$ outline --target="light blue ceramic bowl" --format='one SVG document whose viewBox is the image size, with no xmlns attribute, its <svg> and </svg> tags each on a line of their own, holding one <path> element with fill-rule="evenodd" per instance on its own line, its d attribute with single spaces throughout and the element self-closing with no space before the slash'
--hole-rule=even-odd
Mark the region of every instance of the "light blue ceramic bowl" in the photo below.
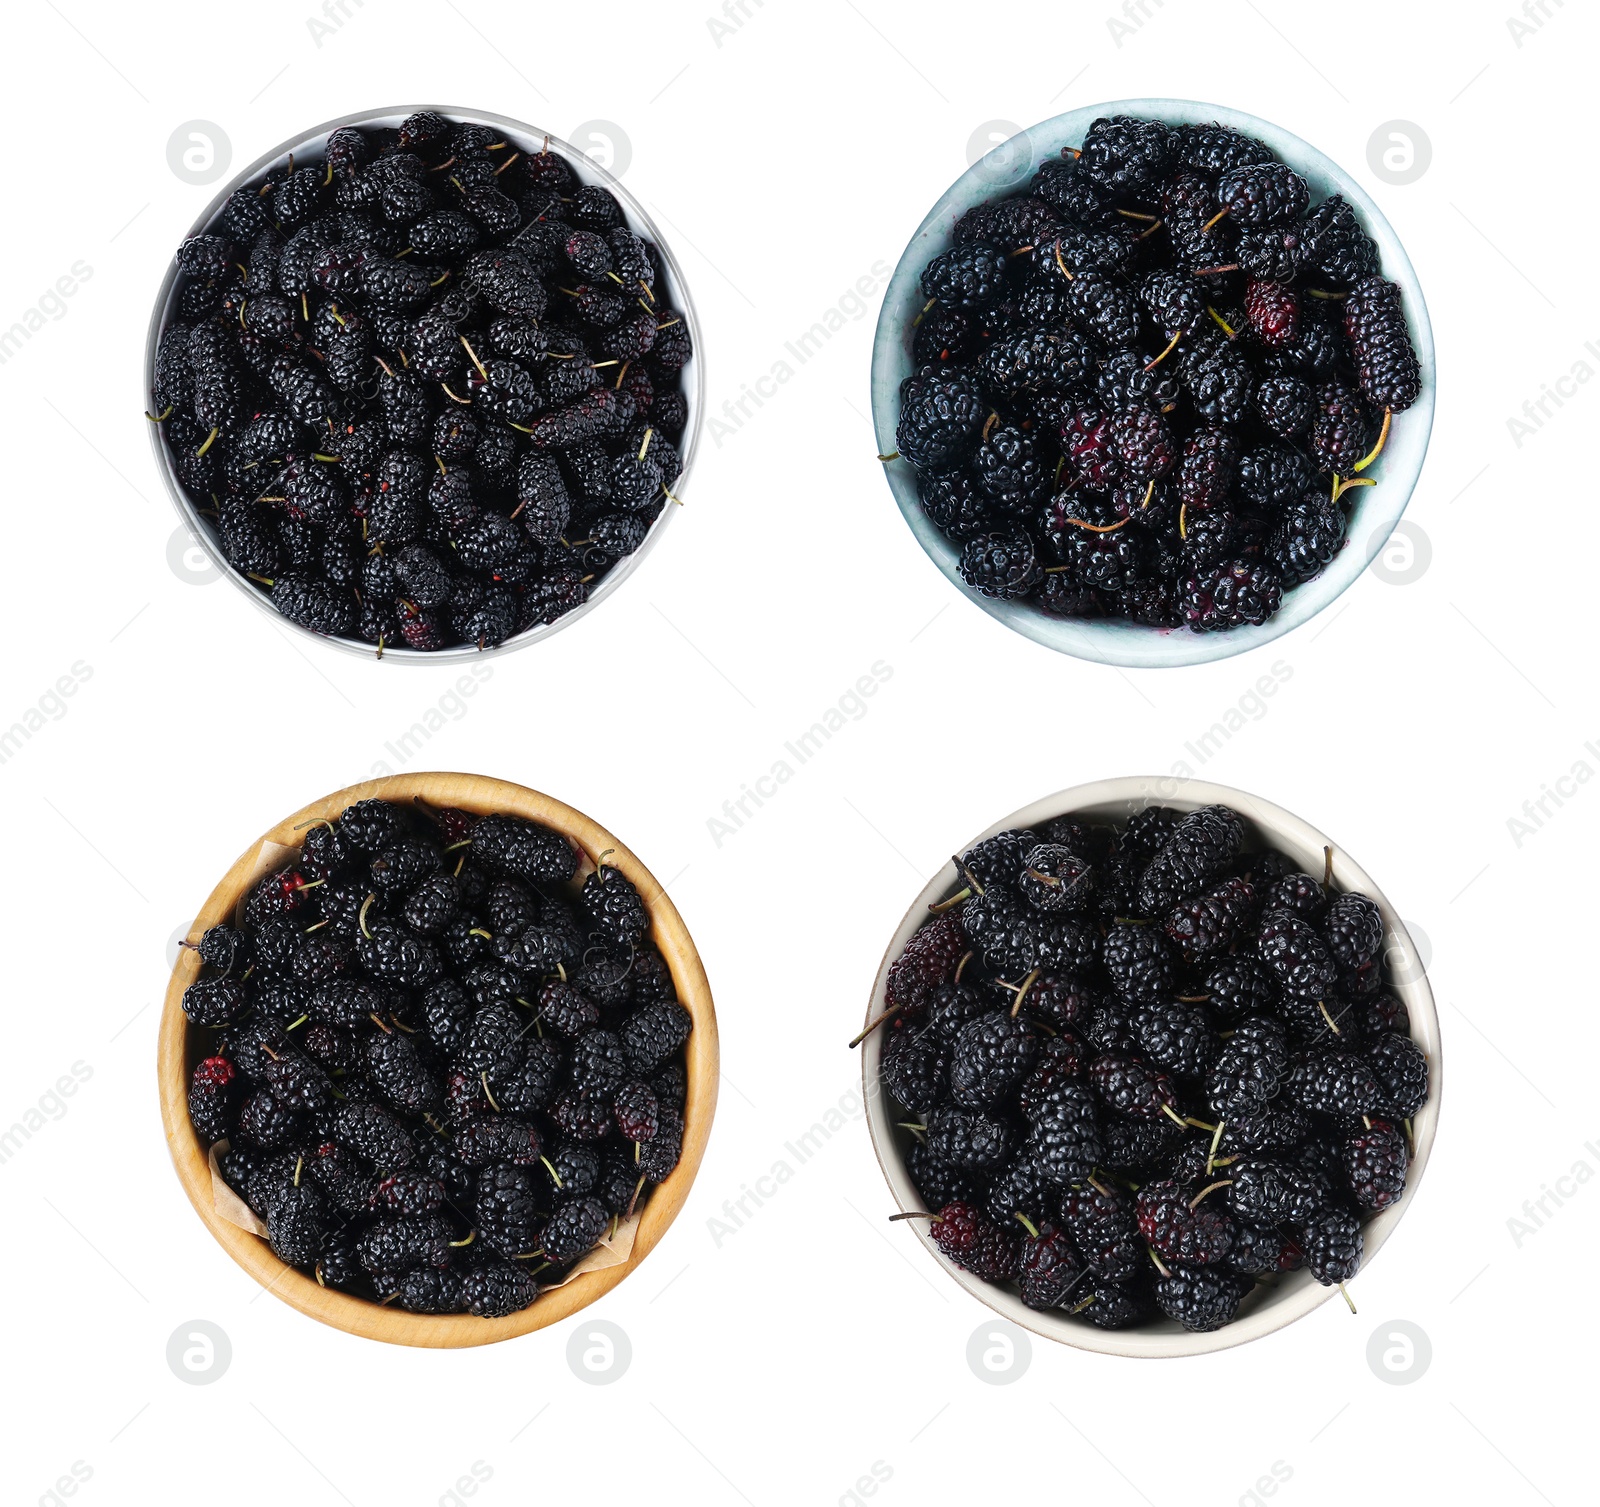
<svg viewBox="0 0 1600 1507">
<path fill-rule="evenodd" d="M 926 553 L 961 593 L 1010 628 L 1052 649 L 1097 662 L 1145 669 L 1220 660 L 1270 642 L 1315 616 L 1350 586 L 1380 552 L 1406 507 L 1421 470 L 1431 430 L 1435 397 L 1434 347 L 1425 302 L 1413 268 L 1396 234 L 1363 188 L 1330 159 L 1291 133 L 1254 116 L 1219 106 L 1169 99 L 1129 99 L 1078 109 L 1033 126 L 982 157 L 946 192 L 910 240 L 890 283 L 878 322 L 872 366 L 872 406 L 880 453 L 894 453 L 901 381 L 911 372 L 912 323 L 925 302 L 918 280 L 927 261 L 950 245 L 952 227 L 966 210 L 991 197 L 1025 190 L 1037 165 L 1066 146 L 1079 147 L 1090 124 L 1099 116 L 1125 114 L 1176 123 L 1216 121 L 1261 139 L 1308 181 L 1314 202 L 1336 192 L 1345 196 L 1380 249 L 1384 275 L 1400 286 L 1422 372 L 1422 393 L 1413 407 L 1396 416 L 1383 453 L 1370 471 L 1376 485 L 1356 489 L 1346 545 L 1320 577 L 1286 593 L 1280 611 L 1263 626 L 1206 634 L 1149 628 L 1126 622 L 1051 618 L 1027 604 L 991 600 L 965 586 L 958 571 L 959 552 L 922 513 L 912 467 L 899 459 L 883 466 L 900 511 Z"/>
</svg>

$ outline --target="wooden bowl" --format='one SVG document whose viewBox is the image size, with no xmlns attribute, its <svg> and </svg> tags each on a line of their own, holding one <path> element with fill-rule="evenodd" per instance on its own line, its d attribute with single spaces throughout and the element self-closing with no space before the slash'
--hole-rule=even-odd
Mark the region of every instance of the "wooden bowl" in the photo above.
<svg viewBox="0 0 1600 1507">
<path fill-rule="evenodd" d="M 333 818 L 353 802 L 376 797 L 407 805 L 418 795 L 434 806 L 451 806 L 482 814 L 506 813 L 541 823 L 571 838 L 592 862 L 602 853 L 636 885 L 648 908 L 651 937 L 671 971 L 679 1000 L 692 1015 L 694 1026 L 687 1045 L 687 1092 L 681 1161 L 645 1205 L 630 1255 L 622 1264 L 581 1275 L 543 1294 L 529 1308 L 502 1318 L 415 1315 L 327 1288 L 277 1258 L 265 1240 L 221 1217 L 215 1209 L 208 1149 L 191 1124 L 186 1102 L 190 1073 L 214 1034 L 190 1027 L 181 1007 L 183 993 L 199 974 L 201 964 L 194 949 L 182 948 L 168 987 L 159 1032 L 157 1068 L 165 1133 L 177 1173 L 192 1204 L 216 1240 L 242 1268 L 280 1299 L 313 1318 L 347 1332 L 390 1343 L 439 1348 L 462 1348 L 505 1340 L 558 1322 L 592 1303 L 625 1279 L 657 1244 L 685 1202 L 709 1137 L 719 1085 L 719 1039 L 709 983 L 698 954 L 678 911 L 654 877 L 625 845 L 586 815 L 542 793 L 502 780 L 460 773 L 412 773 L 366 781 L 316 800 L 272 827 L 236 861 L 206 901 L 187 936 L 196 941 L 207 928 L 231 918 L 252 882 L 261 843 L 299 846 L 297 827 L 315 818 Z"/>
</svg>

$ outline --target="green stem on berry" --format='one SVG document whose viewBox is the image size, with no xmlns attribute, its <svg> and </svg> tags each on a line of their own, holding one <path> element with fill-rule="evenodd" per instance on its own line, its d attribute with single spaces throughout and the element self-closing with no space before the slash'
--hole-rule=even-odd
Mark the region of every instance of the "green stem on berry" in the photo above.
<svg viewBox="0 0 1600 1507">
<path fill-rule="evenodd" d="M 1336 474 L 1334 478 L 1333 493 L 1333 501 L 1337 502 L 1345 492 L 1357 487 L 1374 486 L 1375 482 L 1373 478 L 1359 477 L 1342 478 Z"/>
<path fill-rule="evenodd" d="M 448 1244 L 453 1248 L 463 1248 L 472 1244 L 476 1238 L 477 1232 L 475 1229 L 469 1231 L 468 1235 L 463 1239 L 459 1241 L 452 1241 Z"/>
<path fill-rule="evenodd" d="M 1356 1307 L 1344 1283 L 1341 1282 L 1337 1284 L 1341 1293 L 1345 1300 L 1350 1311 L 1354 1316 L 1357 1312 Z"/>
<path fill-rule="evenodd" d="M 1099 534 L 1103 534 L 1115 531 L 1123 527 L 1132 520 L 1131 512 L 1114 524 L 1108 525 L 1094 525 L 1086 520 L 1074 517 L 1068 517 L 1062 521 Z"/>
<path fill-rule="evenodd" d="M 1184 1122 L 1187 1126 L 1204 1130 L 1208 1132 L 1215 1132 L 1217 1127 L 1209 1123 L 1193 1117 L 1185 1117 Z"/>
<path fill-rule="evenodd" d="M 896 1004 L 889 1007 L 878 1016 L 870 1020 L 861 1032 L 849 1042 L 848 1047 L 852 1049 L 859 1045 L 880 1025 L 898 1012 L 901 1008 L 901 1004 Z"/>
<path fill-rule="evenodd" d="M 1143 370 L 1147 372 L 1151 370 L 1176 348 L 1184 333 L 1180 329 L 1171 339 L 1161 353 L 1144 365 Z"/>
<path fill-rule="evenodd" d="M 1229 213 L 1229 208 L 1225 207 L 1199 228 L 1202 234 L 1211 228 Z"/>
<path fill-rule="evenodd" d="M 1329 1012 L 1324 1001 L 1318 1000 L 1318 1006 L 1319 1012 L 1327 1023 L 1330 1030 L 1337 1036 L 1342 1034 L 1339 1027 Z"/>
<path fill-rule="evenodd" d="M 160 423 L 169 417 L 175 410 L 175 405 L 169 404 L 165 410 L 159 415 L 152 415 L 147 410 L 144 416 L 153 423 Z"/>
<path fill-rule="evenodd" d="M 220 432 L 219 427 L 212 427 L 206 439 L 195 452 L 196 458 L 203 457 L 214 443 Z"/>
<path fill-rule="evenodd" d="M 1087 1179 L 1087 1184 L 1103 1197 L 1111 1197 L 1111 1189 L 1098 1180 L 1091 1174 Z"/>
<path fill-rule="evenodd" d="M 963 954 L 957 965 L 953 975 L 953 982 L 959 984 L 965 967 L 975 954 L 970 950 Z"/>
<path fill-rule="evenodd" d="M 1223 274 L 1242 270 L 1239 263 L 1215 265 L 1195 270 L 1193 275 L 1197 277 Z"/>
<path fill-rule="evenodd" d="M 972 896 L 973 892 L 972 887 L 966 886 L 955 894 L 940 902 L 930 903 L 929 908 L 930 913 L 940 914 L 953 908 Z"/>
<path fill-rule="evenodd" d="M 1178 1114 L 1170 1104 L 1163 1103 L 1161 1106 L 1162 1112 L 1168 1116 L 1181 1128 L 1186 1127 L 1188 1123 L 1184 1117 Z"/>
<path fill-rule="evenodd" d="M 303 1014 L 284 1028 L 286 1032 L 291 1031 L 304 1024 L 309 1018 L 309 1014 Z"/>
<path fill-rule="evenodd" d="M 636 1184 L 624 1217 L 631 1218 L 634 1214 L 638 1198 L 647 1180 L 645 1176 L 641 1175 Z"/>
<path fill-rule="evenodd" d="M 1026 994 L 1040 975 L 1041 970 L 1036 967 L 1025 977 L 1021 984 L 1016 990 L 1016 995 L 1010 1015 L 1014 1018 L 1019 1014 Z"/>
<path fill-rule="evenodd" d="M 889 1217 L 890 1222 L 895 1222 L 919 1218 L 926 1218 L 935 1223 L 943 1222 L 943 1216 L 925 1211 L 907 1211 Z"/>
<path fill-rule="evenodd" d="M 1163 1262 L 1152 1246 L 1147 1246 L 1147 1251 L 1156 1268 L 1164 1278 L 1171 1276 L 1171 1271 Z"/>
<path fill-rule="evenodd" d="M 1392 426 L 1393 412 L 1391 408 L 1386 408 L 1377 441 L 1367 455 L 1357 462 L 1354 468 L 1355 473 L 1361 473 L 1376 460 L 1384 447 Z"/>
<path fill-rule="evenodd" d="M 358 913 L 358 926 L 363 935 L 369 939 L 373 936 L 366 924 L 366 918 L 368 910 L 378 897 L 373 891 L 367 896 Z"/>
<path fill-rule="evenodd" d="M 1324 845 L 1325 870 L 1323 883 L 1325 888 L 1333 885 L 1333 850 L 1331 845 Z"/>
<path fill-rule="evenodd" d="M 375 1012 L 369 1012 L 368 1018 L 376 1025 L 387 1035 L 392 1035 L 393 1033 L 390 1027 L 384 1024 L 383 1019 Z"/>
<path fill-rule="evenodd" d="M 891 462 L 900 458 L 900 452 L 897 450 L 886 454 L 880 453 L 877 457 L 880 462 L 887 463 Z"/>
<path fill-rule="evenodd" d="M 1192 1211 L 1211 1193 L 1221 1188 L 1232 1186 L 1232 1179 L 1214 1181 L 1206 1187 L 1190 1201 L 1188 1207 Z"/>
<path fill-rule="evenodd" d="M 1069 281 L 1075 280 L 1073 274 L 1067 269 L 1061 254 L 1061 243 L 1059 237 L 1054 244 L 1054 257 L 1057 265 L 1063 276 Z"/>
<path fill-rule="evenodd" d="M 1190 1003 L 1208 1003 L 1212 997 L 1209 994 L 1196 996 L 1174 996 L 1175 1002 Z"/>
<path fill-rule="evenodd" d="M 1220 313 L 1212 306 L 1208 304 L 1207 311 L 1211 317 L 1225 333 L 1228 339 L 1235 339 L 1238 332 L 1224 320 Z"/>
<path fill-rule="evenodd" d="M 463 398 L 454 393 L 448 384 L 440 382 L 440 385 L 448 397 L 459 405 L 470 406 L 470 399 Z M 531 429 L 521 426 L 513 425 L 512 427 L 522 428 L 524 433 L 532 433 Z"/>
<path fill-rule="evenodd" d="M 1220 1120 L 1214 1132 L 1205 1167 L 1205 1175 L 1209 1176 L 1215 1164 L 1216 1153 L 1219 1147 L 1225 1124 L 1225 1120 Z"/>
<path fill-rule="evenodd" d="M 1309 288 L 1305 291 L 1310 297 L 1321 300 L 1335 301 L 1347 298 L 1349 293 Z"/>
<path fill-rule="evenodd" d="M 1032 1239 L 1039 1239 L 1039 1230 L 1021 1211 L 1014 1211 L 1014 1218 L 1022 1224 Z"/>
<path fill-rule="evenodd" d="M 546 1167 L 552 1179 L 555 1186 L 559 1191 L 563 1186 L 563 1182 L 556 1169 L 547 1156 L 541 1155 L 540 1160 Z"/>
</svg>

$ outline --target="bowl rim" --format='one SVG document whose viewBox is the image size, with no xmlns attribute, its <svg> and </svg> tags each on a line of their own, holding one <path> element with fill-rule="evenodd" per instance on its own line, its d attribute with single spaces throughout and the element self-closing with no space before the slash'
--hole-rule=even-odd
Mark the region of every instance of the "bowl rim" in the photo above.
<svg viewBox="0 0 1600 1507">
<path fill-rule="evenodd" d="M 698 451 L 704 419 L 706 378 L 701 321 L 679 261 L 647 210 L 619 178 L 570 142 L 543 129 L 492 111 L 431 104 L 377 108 L 349 113 L 306 129 L 259 156 L 223 184 L 184 236 L 202 234 L 217 220 L 228 197 L 295 153 L 324 146 L 328 136 L 339 128 L 392 126 L 417 111 L 434 110 L 454 122 L 493 125 L 525 151 L 536 151 L 543 142 L 564 156 L 579 181 L 606 187 L 624 207 L 630 227 L 653 242 L 661 258 L 673 304 L 690 328 L 691 356 L 684 369 L 688 414 L 680 455 L 682 466 L 676 489 L 681 493 Z M 668 504 L 652 525 L 639 549 L 617 563 L 583 604 L 548 624 L 539 625 L 482 650 L 466 644 L 430 652 L 386 645 L 380 656 L 372 645 L 357 639 L 318 633 L 286 617 L 226 560 L 211 528 L 177 478 L 158 423 L 149 423 L 151 445 L 163 483 L 180 519 L 221 575 L 273 620 L 307 638 L 363 659 L 425 664 L 456 663 L 526 647 L 574 624 L 616 591 L 655 546 L 677 507 Z M 160 337 L 172 311 L 178 274 L 175 260 L 169 259 L 148 323 L 143 365 L 141 406 L 151 399 Z"/>
<path fill-rule="evenodd" d="M 1063 814 L 1125 815 L 1146 805 L 1163 804 L 1185 811 L 1216 802 L 1229 805 L 1274 843 L 1305 862 L 1331 847 L 1337 883 L 1368 895 L 1383 912 L 1388 956 L 1398 955 L 1408 977 L 1385 986 L 1408 1007 L 1412 1037 L 1428 1056 L 1431 1095 L 1413 1122 L 1415 1148 L 1403 1198 L 1364 1224 L 1363 1273 L 1417 1197 L 1435 1139 L 1444 1081 L 1439 1019 L 1426 969 L 1403 922 L 1363 868 L 1344 849 L 1307 822 L 1264 798 L 1222 784 L 1170 776 L 1115 776 L 1071 787 L 1034 801 L 989 826 L 956 852 L 1007 828 L 1033 826 Z M 1339 1288 L 1319 1286 L 1305 1271 L 1288 1274 L 1273 1293 L 1218 1330 L 1192 1334 L 1167 1321 L 1140 1329 L 1102 1330 L 1055 1312 L 1029 1310 L 1013 1291 L 984 1282 L 944 1260 L 921 1220 L 902 1220 L 944 1273 L 989 1309 L 1034 1334 L 1084 1351 L 1134 1358 L 1167 1358 L 1208 1354 L 1238 1346 L 1283 1329 L 1333 1297 Z M 883 1032 L 874 1030 L 863 1042 L 862 1083 L 872 1147 L 899 1212 L 919 1211 L 925 1202 L 910 1180 L 879 1083 Z M 927 906 L 955 890 L 957 873 L 952 859 L 925 885 L 895 930 L 879 964 L 867 1010 L 867 1023 L 881 1015 L 889 969 L 909 936 L 928 918 Z"/>
<path fill-rule="evenodd" d="M 899 382 L 910 370 L 909 353 L 897 311 L 928 257 L 949 243 L 937 223 L 981 185 L 985 198 L 1022 190 L 1053 141 L 1070 134 L 1077 140 L 1095 117 L 1123 114 L 1191 123 L 1216 122 L 1263 137 L 1285 163 L 1331 181 L 1381 247 L 1383 276 L 1398 285 L 1423 374 L 1418 402 L 1394 419 L 1409 431 L 1416 456 L 1404 472 L 1386 472 L 1377 486 L 1360 489 L 1342 550 L 1318 577 L 1286 592 L 1280 610 L 1263 625 L 1205 634 L 1145 627 L 1122 620 L 1055 619 L 1025 604 L 994 601 L 969 588 L 959 575 L 957 552 L 921 511 L 909 466 L 895 459 L 881 466 L 898 508 L 922 550 L 961 596 L 1013 631 L 1045 647 L 1084 660 L 1127 668 L 1166 668 L 1218 661 L 1271 643 L 1321 613 L 1355 583 L 1384 549 L 1410 502 L 1425 463 L 1436 407 L 1436 357 L 1431 322 L 1421 285 L 1403 242 L 1366 189 L 1328 154 L 1274 122 L 1231 107 L 1178 98 L 1152 97 L 1114 100 L 1076 108 L 1030 125 L 980 158 L 942 194 L 911 236 L 887 285 L 876 328 L 871 365 L 871 409 L 880 456 L 895 454 Z M 1029 144 L 1024 172 L 1016 167 L 1018 142 Z"/>
<path fill-rule="evenodd" d="M 694 1018 L 686 1056 L 685 1128 L 680 1162 L 646 1202 L 629 1257 L 618 1265 L 584 1274 L 539 1296 L 528 1308 L 502 1318 L 484 1319 L 469 1315 L 418 1316 L 323 1286 L 277 1258 L 265 1239 L 222 1218 L 215 1210 L 208 1148 L 195 1131 L 186 1108 L 189 1071 L 201 1028 L 191 1027 L 182 1010 L 183 991 L 199 975 L 200 961 L 192 948 L 181 947 L 167 987 L 157 1039 L 157 1077 L 164 1130 L 175 1171 L 193 1207 L 218 1243 L 239 1266 L 279 1300 L 326 1325 L 370 1339 L 425 1348 L 466 1348 L 507 1340 L 557 1323 L 599 1299 L 632 1273 L 662 1238 L 684 1204 L 701 1164 L 713 1122 L 720 1080 L 718 1027 L 710 987 L 700 956 L 676 907 L 656 879 L 631 850 L 589 816 L 546 794 L 505 780 L 463 773 L 418 772 L 370 779 L 323 796 L 276 823 L 246 849 L 214 887 L 185 936 L 196 941 L 209 925 L 231 918 L 250 882 L 260 845 L 272 842 L 294 847 L 301 839 L 295 828 L 316 818 L 331 818 L 356 801 L 377 797 L 409 805 L 416 795 L 435 805 L 516 815 L 548 825 L 573 840 L 591 861 L 603 853 L 639 888 L 650 916 L 651 935 L 669 966 L 680 1001 Z"/>
</svg>

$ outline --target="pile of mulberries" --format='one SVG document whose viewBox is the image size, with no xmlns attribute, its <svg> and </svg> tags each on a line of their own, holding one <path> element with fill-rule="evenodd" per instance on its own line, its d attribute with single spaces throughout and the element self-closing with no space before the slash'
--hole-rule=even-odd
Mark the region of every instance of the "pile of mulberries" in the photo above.
<svg viewBox="0 0 1600 1507">
<path fill-rule="evenodd" d="M 1372 899 L 1297 869 L 1284 854 L 1256 846 L 1236 812 L 1216 804 L 1189 812 L 1149 805 L 1118 826 L 1063 815 L 1036 829 L 1000 831 L 957 859 L 957 888 L 909 940 L 889 971 L 880 1069 L 910 1176 L 923 1199 L 933 1241 L 952 1264 L 1015 1290 L 1030 1308 L 1063 1312 L 1108 1329 L 1168 1320 L 1201 1332 L 1229 1323 L 1257 1289 L 1303 1267 L 1323 1285 L 1346 1284 L 1361 1267 L 1364 1222 L 1402 1197 L 1414 1147 L 1412 1121 L 1429 1097 L 1429 1065 L 1382 973 L 1385 921 Z"/>
<path fill-rule="evenodd" d="M 421 111 L 395 129 L 341 127 L 323 145 L 233 192 L 210 227 L 178 247 L 176 289 L 158 347 L 151 407 L 177 478 L 207 523 L 224 559 L 294 622 L 320 633 L 398 649 L 488 648 L 574 611 L 618 562 L 638 549 L 673 494 L 688 414 L 682 372 L 692 353 L 687 319 L 672 305 L 661 255 L 606 188 L 586 183 L 553 151 L 521 152 L 495 128 Z"/>
<path fill-rule="evenodd" d="M 1260 141 L 1216 124 L 1177 125 L 1120 116 L 1095 120 L 1081 146 L 1042 163 L 1027 193 L 978 204 L 955 223 L 952 242 L 922 272 L 924 304 L 907 337 L 915 370 L 901 387 L 895 458 L 914 467 L 923 509 L 958 550 L 966 584 L 989 598 L 1027 601 L 1051 616 L 1113 619 L 1200 632 L 1263 624 L 1280 608 L 1284 593 L 1318 575 L 1344 546 L 1351 495 L 1384 445 L 1393 416 L 1417 401 L 1422 380 L 1399 289 L 1383 278 L 1378 251 L 1349 202 L 1335 194 L 1313 205 L 1307 183 Z"/>
<path fill-rule="evenodd" d="M 182 998 L 198 1049 L 187 1098 L 192 1125 L 208 1148 L 225 1141 L 220 1172 L 265 1224 L 274 1254 L 324 1285 L 422 1314 L 504 1315 L 525 1308 L 643 1205 L 680 1161 L 691 1015 L 677 1000 L 670 970 L 650 939 L 647 911 L 635 887 L 604 855 L 579 884 L 579 852 L 561 834 L 517 817 L 365 800 L 310 828 L 295 859 L 256 883 L 231 922 L 208 929 L 196 944 L 202 971 Z"/>
</svg>

